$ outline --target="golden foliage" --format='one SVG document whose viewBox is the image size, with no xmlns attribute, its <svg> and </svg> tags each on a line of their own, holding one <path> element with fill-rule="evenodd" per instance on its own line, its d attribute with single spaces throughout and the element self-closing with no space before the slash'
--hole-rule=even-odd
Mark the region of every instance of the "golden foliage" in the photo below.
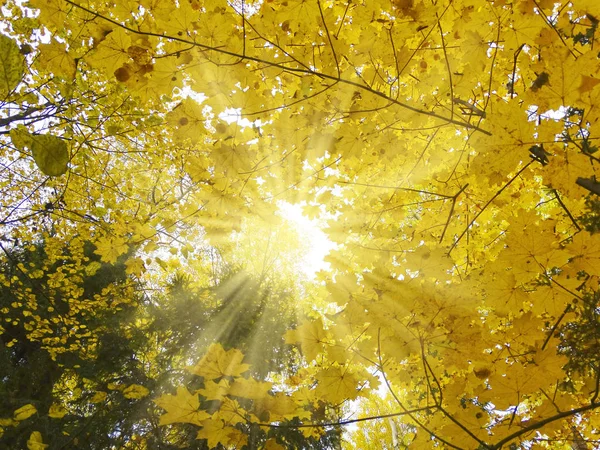
<svg viewBox="0 0 600 450">
<path fill-rule="evenodd" d="M 303 206 L 306 213 L 330 224 L 324 230 L 338 246 L 327 258 L 331 268 L 314 281 L 315 305 L 312 315 L 286 334 L 287 343 L 297 346 L 303 357 L 297 373 L 273 374 L 268 381 L 251 377 L 242 352 L 214 342 L 187 372 L 192 381 L 154 399 L 162 410 L 160 425 L 193 424 L 210 447 L 240 448 L 248 442 L 240 424 L 268 427 L 297 418 L 307 436 L 320 433 L 322 423 L 315 411 L 327 404 L 329 416 L 342 420 L 357 398 L 373 407 L 383 382 L 396 427 L 406 434 L 396 440 L 414 448 L 498 448 L 513 445 L 559 447 L 574 436 L 592 439 L 598 417 L 598 382 L 598 360 L 574 362 L 561 327 L 582 319 L 581 305 L 597 300 L 600 240 L 581 225 L 586 195 L 594 195 L 578 181 L 596 179 L 598 168 L 600 61 L 594 44 L 600 16 L 597 1 L 473 0 L 324 1 L 243 1 L 64 0 L 6 1 L 0 45 L 1 148 L 0 227 L 2 242 L 34 242 L 42 238 L 50 262 L 42 267 L 19 267 L 29 280 L 45 279 L 45 288 L 69 298 L 64 311 L 44 304 L 52 318 L 43 319 L 35 292 L 18 278 L 0 273 L 0 283 L 16 292 L 17 300 L 0 308 L 2 325 L 20 327 L 51 356 L 72 352 L 94 360 L 100 326 L 90 330 L 83 322 L 88 311 L 109 311 L 125 304 L 134 286 L 111 287 L 87 299 L 81 282 L 100 269 L 85 256 L 84 243 L 91 243 L 103 263 L 124 264 L 133 280 L 150 282 L 178 270 L 201 273 L 206 264 L 201 247 L 219 248 L 226 259 L 239 250 L 239 232 L 262 239 L 280 200 Z M 118 389 L 126 400 L 140 400 L 151 394 L 148 387 L 132 384 Z M 14 421 L 26 421 L 38 411 L 32 403 L 14 411 Z M 28 440 L 28 448 L 46 448 L 39 431 Z M 67 413 L 57 404 L 47 414 L 58 421 Z M 107 394 L 97 390 L 89 402 L 102 403 Z M 270 438 L 264 448 L 281 447 Z M 17 344 L 7 335 L 6 348 Z"/>
</svg>

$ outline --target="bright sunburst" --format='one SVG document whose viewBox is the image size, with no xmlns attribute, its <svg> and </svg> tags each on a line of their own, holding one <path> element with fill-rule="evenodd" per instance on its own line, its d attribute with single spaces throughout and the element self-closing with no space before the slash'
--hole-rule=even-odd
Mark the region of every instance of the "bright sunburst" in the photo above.
<svg viewBox="0 0 600 450">
<path fill-rule="evenodd" d="M 336 245 L 329 240 L 322 228 L 323 225 L 319 219 L 310 219 L 302 214 L 302 205 L 283 202 L 278 204 L 280 213 L 285 219 L 288 224 L 294 228 L 298 235 L 305 245 L 304 251 L 299 261 L 300 269 L 309 279 L 313 279 L 318 271 L 324 270 L 328 270 L 331 265 L 323 260 L 331 250 L 335 249 Z"/>
</svg>

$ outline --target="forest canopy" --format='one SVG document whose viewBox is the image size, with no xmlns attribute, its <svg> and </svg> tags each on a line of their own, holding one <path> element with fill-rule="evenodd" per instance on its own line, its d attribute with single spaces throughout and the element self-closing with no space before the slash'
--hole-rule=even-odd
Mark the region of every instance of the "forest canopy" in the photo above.
<svg viewBox="0 0 600 450">
<path fill-rule="evenodd" d="M 20 449 L 402 449 L 592 449 L 600 444 L 600 218 L 599 143 L 600 55 L 595 35 L 600 23 L 598 0 L 2 0 L 0 10 L 0 447 Z M 325 264 L 308 255 L 326 254 Z"/>
</svg>

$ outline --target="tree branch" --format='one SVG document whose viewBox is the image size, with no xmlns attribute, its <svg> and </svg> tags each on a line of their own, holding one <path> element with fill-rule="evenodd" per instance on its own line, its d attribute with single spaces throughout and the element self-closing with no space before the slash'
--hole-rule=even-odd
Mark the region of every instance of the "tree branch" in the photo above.
<svg viewBox="0 0 600 450">
<path fill-rule="evenodd" d="M 535 423 L 527 426 L 501 440 L 497 443 L 488 448 L 491 450 L 500 450 L 504 445 L 521 436 L 544 426 L 557 420 L 572 416 L 576 414 L 591 410 L 600 407 L 600 403 L 592 403 L 582 407 L 559 413 L 553 416 Z"/>
<path fill-rule="evenodd" d="M 593 193 L 599 196 L 600 196 L 600 183 L 599 183 L 592 177 L 593 178 L 588 178 L 578 177 L 576 181 L 576 184 Z"/>
<path fill-rule="evenodd" d="M 453 244 L 448 252 L 449 255 L 475 222 L 478 218 L 497 197 L 502 194 L 503 191 L 511 185 L 513 181 L 517 179 L 535 160 L 529 162 L 514 175 L 501 189 L 497 191 L 495 195 L 491 197 L 488 201 L 483 207 L 475 216 L 470 222 L 464 230 L 459 236 Z"/>
<path fill-rule="evenodd" d="M 263 427 L 289 429 L 290 428 L 294 429 L 297 428 L 310 428 L 331 427 L 347 425 L 360 422 L 401 416 L 430 410 L 436 407 L 433 406 L 427 406 L 398 412 L 374 416 L 371 416 L 354 419 L 345 420 L 337 422 L 319 423 L 297 424 L 299 425 L 288 424 L 284 424 L 252 423 L 253 424 Z"/>
<path fill-rule="evenodd" d="M 384 99 L 400 107 L 410 111 L 462 127 L 462 128 L 475 130 L 491 137 L 491 132 L 481 129 L 476 125 L 446 117 L 428 110 L 421 109 L 399 101 L 390 97 L 386 94 L 363 84 L 342 78 L 338 76 L 329 75 L 316 70 L 294 67 L 290 67 L 281 63 L 277 63 L 246 55 L 224 49 L 195 42 L 188 39 L 151 32 L 137 30 L 129 27 L 117 21 L 102 15 L 90 9 L 76 3 L 71 0 L 63 0 L 67 3 L 129 32 L 137 35 L 146 36 L 150 36 L 180 42 L 200 48 L 204 50 L 230 56 L 243 60 L 256 62 L 262 64 L 267 64 L 271 67 L 278 68 L 285 71 L 290 72 L 316 76 L 320 78 L 339 82 L 362 90 Z"/>
<path fill-rule="evenodd" d="M 402 403 L 399 399 L 394 391 L 393 391 L 385 373 L 381 356 L 381 350 L 380 329 L 379 327 L 377 335 L 378 351 L 379 369 L 384 379 L 384 381 L 389 391 L 395 400 L 401 408 L 405 411 L 409 411 Z M 450 447 L 458 450 L 462 450 L 463 448 L 455 445 L 442 438 L 430 430 L 411 414 L 409 416 L 415 423 L 432 437 L 436 439 Z M 435 405 L 435 409 L 439 409 L 439 405 Z"/>
</svg>

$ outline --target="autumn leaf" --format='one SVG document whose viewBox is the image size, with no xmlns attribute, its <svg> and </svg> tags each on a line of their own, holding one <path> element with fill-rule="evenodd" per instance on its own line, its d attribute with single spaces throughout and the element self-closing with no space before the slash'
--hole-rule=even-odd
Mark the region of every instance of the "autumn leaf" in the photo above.
<svg viewBox="0 0 600 450">
<path fill-rule="evenodd" d="M 232 428 L 228 426 L 221 420 L 206 419 L 202 425 L 202 429 L 198 431 L 197 439 L 207 439 L 209 447 L 212 448 L 216 447 L 220 443 L 226 447 L 229 443 L 229 433 Z"/>
<path fill-rule="evenodd" d="M 67 413 L 67 410 L 61 405 L 55 403 L 51 405 L 49 409 L 48 416 L 52 418 L 59 419 L 63 418 Z"/>
<path fill-rule="evenodd" d="M 76 61 L 67 52 L 64 45 L 52 40 L 52 42 L 48 44 L 43 44 L 39 46 L 40 54 L 37 60 L 39 64 L 56 75 L 68 80 L 72 80 L 75 76 L 76 68 Z"/>
<path fill-rule="evenodd" d="M 275 440 L 277 439 L 272 438 L 268 439 L 266 443 L 265 442 L 264 450 L 284 450 L 285 447 L 284 447 Z"/>
<path fill-rule="evenodd" d="M 573 242 L 568 245 L 568 248 L 573 256 L 574 267 L 579 270 L 582 270 L 589 274 L 593 274 L 600 273 L 600 245 L 597 239 L 592 237 L 588 232 L 582 231 L 573 238 Z"/>
<path fill-rule="evenodd" d="M 120 28 L 118 28 L 113 31 L 109 32 L 105 39 L 102 40 L 92 53 L 86 56 L 86 60 L 89 64 L 102 70 L 111 75 L 120 67 L 129 61 L 130 57 L 128 53 L 128 49 L 131 45 L 131 38 L 127 32 Z"/>
<path fill-rule="evenodd" d="M 598 79 L 593 77 L 585 76 L 586 75 L 582 76 L 581 84 L 579 88 L 579 92 L 583 93 L 592 90 L 596 85 L 600 83 L 600 79 Z"/>
<path fill-rule="evenodd" d="M 134 259 L 129 259 L 126 261 L 127 273 L 133 275 L 140 276 L 146 270 L 143 259 L 137 258 L 132 258 Z"/>
<path fill-rule="evenodd" d="M 128 250 L 128 246 L 125 240 L 121 238 L 115 237 L 101 237 L 96 243 L 96 248 L 95 253 L 101 256 L 102 261 L 109 263 L 115 263 L 118 257 L 120 256 Z"/>
<path fill-rule="evenodd" d="M 251 378 L 240 378 L 242 377 L 236 379 L 231 385 L 229 392 L 230 395 L 250 399 L 260 399 L 265 397 L 274 384 L 267 382 L 261 382 Z"/>
<path fill-rule="evenodd" d="M 211 344 L 207 352 L 201 360 L 196 365 L 186 368 L 189 372 L 195 375 L 201 376 L 209 380 L 213 380 L 225 376 L 231 376 L 238 377 L 249 369 L 249 364 L 241 364 L 244 356 L 239 350 L 233 349 L 226 352 L 220 344 Z"/>
<path fill-rule="evenodd" d="M 203 396 L 208 400 L 214 400 L 221 401 L 229 394 L 230 390 L 230 385 L 228 379 L 221 379 L 217 384 L 212 380 L 205 381 L 205 387 L 198 390 L 197 389 L 197 393 Z"/>
<path fill-rule="evenodd" d="M 42 450 L 48 448 L 49 446 L 48 444 L 44 444 L 43 441 L 41 433 L 37 431 L 33 431 L 35 432 L 32 432 L 27 442 L 27 446 L 28 450 Z"/>
<path fill-rule="evenodd" d="M 206 439 L 209 447 L 213 448 L 218 446 L 220 444 L 224 446 L 243 446 L 247 441 L 247 436 L 236 428 L 227 425 L 221 420 L 207 419 L 204 423 L 202 429 L 198 431 L 197 439 Z"/>
<path fill-rule="evenodd" d="M 194 100 L 188 97 L 180 103 L 174 107 L 172 111 L 166 116 L 167 123 L 171 125 L 174 129 L 175 138 L 182 141 L 190 138 L 193 142 L 197 142 L 203 136 L 204 124 L 206 119 L 202 111 L 202 106 Z"/>
<path fill-rule="evenodd" d="M 103 391 L 98 391 L 91 397 L 90 402 L 93 403 L 101 403 L 106 399 L 107 395 L 107 393 Z"/>
<path fill-rule="evenodd" d="M 15 89 L 21 80 L 24 74 L 24 65 L 25 61 L 24 57 L 21 53 L 19 48 L 15 41 L 2 33 L 0 36 L 0 98 L 5 99 L 9 93 Z"/>
<path fill-rule="evenodd" d="M 17 127 L 10 130 L 10 134 L 11 140 L 14 146 L 21 151 L 25 151 L 26 148 L 32 148 L 33 136 L 27 130 L 23 125 L 18 125 Z"/>
<path fill-rule="evenodd" d="M 314 321 L 307 321 L 295 329 L 287 332 L 285 338 L 287 343 L 299 343 L 305 356 L 310 360 L 314 359 L 318 354 L 324 350 L 325 345 L 329 343 L 326 332 L 323 327 L 323 323 L 321 319 Z"/>
<path fill-rule="evenodd" d="M 269 413 L 269 417 L 271 421 L 275 421 L 287 419 L 291 419 L 295 417 L 306 417 L 309 413 L 295 402 L 293 398 L 280 392 L 272 396 L 267 396 L 262 399 L 255 401 L 255 405 L 256 411 L 259 416 L 265 412 Z"/>
<path fill-rule="evenodd" d="M 359 393 L 357 389 L 360 380 L 355 375 L 352 370 L 346 367 L 336 365 L 320 371 L 314 376 L 318 382 L 317 393 L 321 396 L 334 404 L 340 403 L 347 399 L 351 400 L 356 398 Z"/>
<path fill-rule="evenodd" d="M 218 411 L 213 415 L 213 419 L 220 419 L 225 423 L 229 425 L 234 425 L 246 421 L 246 417 L 250 416 L 246 410 L 239 404 L 237 400 L 232 399 L 228 398 L 224 398 L 220 407 Z"/>
<path fill-rule="evenodd" d="M 132 384 L 124 389 L 122 392 L 125 398 L 134 399 L 140 399 L 147 396 L 150 391 L 145 387 L 140 385 Z"/>
<path fill-rule="evenodd" d="M 38 412 L 34 405 L 30 404 L 28 404 L 21 407 L 14 411 L 13 416 L 14 420 L 18 421 L 22 421 L 27 419 Z"/>
<path fill-rule="evenodd" d="M 181 422 L 202 425 L 203 422 L 211 416 L 207 412 L 199 409 L 200 403 L 196 394 L 190 394 L 188 390 L 184 387 L 178 387 L 176 395 L 166 394 L 154 400 L 157 405 L 167 412 L 160 416 L 160 425 L 164 425 Z"/>
<path fill-rule="evenodd" d="M 68 171 L 69 154 L 66 142 L 62 139 L 58 137 L 46 134 L 31 135 L 31 150 L 35 161 L 39 169 L 46 175 L 56 177 L 64 174 Z"/>
</svg>

